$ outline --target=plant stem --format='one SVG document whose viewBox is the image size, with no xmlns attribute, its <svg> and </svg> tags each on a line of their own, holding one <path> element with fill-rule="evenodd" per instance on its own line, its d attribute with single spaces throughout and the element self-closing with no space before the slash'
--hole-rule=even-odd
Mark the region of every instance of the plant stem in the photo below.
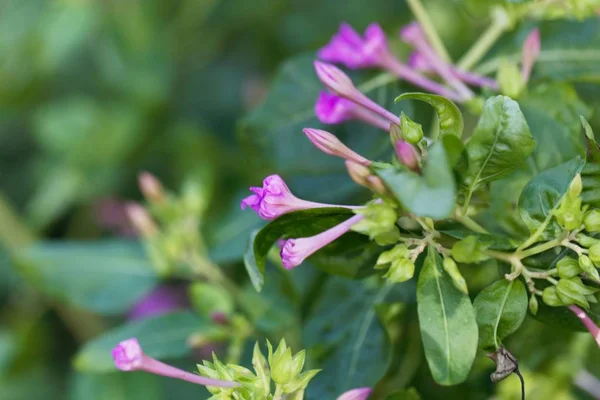
<svg viewBox="0 0 600 400">
<path fill-rule="evenodd" d="M 283 387 L 281 384 L 277 384 L 273 398 L 273 400 L 282 400 L 283 398 Z"/>
<path fill-rule="evenodd" d="M 455 219 L 466 227 L 477 233 L 488 234 L 489 232 L 475 221 L 471 218 L 465 215 L 457 215 L 456 214 Z"/>
<path fill-rule="evenodd" d="M 523 251 L 518 251 L 514 254 L 520 259 L 523 259 L 540 253 L 558 246 L 563 243 L 563 239 L 559 238 L 539 245 Z"/>
<path fill-rule="evenodd" d="M 451 63 L 451 59 L 441 39 L 438 34 L 436 29 L 427 12 L 419 0 L 407 0 L 408 5 L 418 21 L 433 49 L 442 60 L 448 63 Z"/>
<path fill-rule="evenodd" d="M 492 23 L 467 52 L 459 61 L 457 64 L 458 70 L 467 71 L 474 67 L 485 55 L 507 29 L 509 25 L 506 18 L 504 18 L 501 14 L 496 13 L 493 18 Z"/>
</svg>

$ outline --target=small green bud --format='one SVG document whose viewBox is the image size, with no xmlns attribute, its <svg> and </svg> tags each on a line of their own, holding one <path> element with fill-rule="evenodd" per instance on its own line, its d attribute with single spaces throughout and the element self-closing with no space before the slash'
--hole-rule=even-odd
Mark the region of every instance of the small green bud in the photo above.
<svg viewBox="0 0 600 400">
<path fill-rule="evenodd" d="M 592 245 L 589 249 L 588 255 L 592 262 L 596 264 L 600 264 L 600 242 L 596 244 Z"/>
<path fill-rule="evenodd" d="M 594 238 L 590 236 L 586 235 L 582 233 L 577 233 L 576 238 L 577 242 L 582 246 L 586 248 L 588 248 L 594 245 L 595 244 L 600 243 L 600 240 Z M 584 223 L 585 225 L 585 221 L 584 219 Z"/>
<path fill-rule="evenodd" d="M 558 297 L 556 289 L 554 286 L 548 286 L 550 287 L 546 287 L 543 291 L 542 298 L 543 302 L 549 306 L 553 307 L 557 307 L 565 305 L 559 297 Z"/>
<path fill-rule="evenodd" d="M 583 283 L 582 279 L 578 277 L 573 277 L 575 278 L 570 278 L 569 280 L 573 285 L 577 286 L 578 291 L 587 296 L 588 295 L 592 295 L 598 292 L 600 289 L 598 289 L 587 286 Z"/>
<path fill-rule="evenodd" d="M 487 246 L 481 243 L 476 236 L 469 236 L 454 244 L 452 251 L 452 258 L 458 262 L 469 263 L 477 263 L 482 262 L 490 258 L 490 257 L 483 252 L 487 249 Z"/>
<path fill-rule="evenodd" d="M 576 304 L 587 309 L 589 308 L 589 304 L 585 296 L 580 290 L 580 286 L 571 279 L 561 279 L 556 286 L 556 293 L 564 305 Z"/>
<path fill-rule="evenodd" d="M 252 364 L 255 371 L 258 379 L 264 392 L 270 392 L 270 370 L 269 365 L 265 357 L 261 351 L 258 342 L 256 342 L 254 348 L 253 353 Z"/>
<path fill-rule="evenodd" d="M 582 268 L 580 266 L 578 261 L 568 256 L 567 256 L 558 261 L 557 266 L 558 275 L 562 278 L 569 278 L 577 276 L 583 272 Z"/>
<path fill-rule="evenodd" d="M 581 193 L 583 188 L 582 179 L 580 174 L 577 174 L 575 178 L 572 181 L 569 187 L 569 190 L 568 195 L 573 199 L 577 198 Z"/>
<path fill-rule="evenodd" d="M 585 213 L 584 219 L 584 225 L 587 232 L 593 233 L 600 232 L 600 209 L 593 209 Z"/>
<path fill-rule="evenodd" d="M 587 255 L 583 255 L 579 257 L 579 264 L 582 270 L 591 278 L 596 281 L 600 281 L 600 276 L 594 264 L 590 258 L 591 257 L 585 256 Z"/>
<path fill-rule="evenodd" d="M 578 197 L 574 198 L 565 195 L 559 207 L 555 212 L 556 219 L 560 226 L 567 230 L 574 230 L 579 228 L 583 223 L 583 212 L 581 208 L 582 199 Z"/>
<path fill-rule="evenodd" d="M 269 355 L 269 360 L 272 379 L 277 383 L 284 384 L 289 382 L 296 377 L 293 373 L 295 369 L 292 358 L 291 348 L 288 348 L 284 340 L 282 339 L 275 352 Z"/>
<path fill-rule="evenodd" d="M 587 295 L 585 296 L 587 300 L 590 304 L 597 304 L 598 302 L 598 300 L 595 295 L 591 294 L 593 295 Z"/>
<path fill-rule="evenodd" d="M 444 270 L 448 273 L 452 280 L 455 287 L 459 290 L 465 294 L 468 294 L 468 288 L 466 282 L 464 278 L 460 272 L 455 261 L 451 258 L 448 257 L 443 259 L 443 266 Z"/>
<path fill-rule="evenodd" d="M 301 374 L 295 379 L 291 382 L 284 385 L 283 388 L 284 393 L 288 393 L 289 394 L 294 393 L 298 391 L 304 390 L 308 385 L 308 384 L 316 374 L 322 370 L 310 370 Z"/>
<path fill-rule="evenodd" d="M 512 98 L 518 98 L 525 87 L 521 73 L 516 63 L 506 60 L 502 60 L 497 75 L 497 79 L 501 93 Z"/>
<path fill-rule="evenodd" d="M 369 236 L 372 239 L 378 239 L 382 240 L 383 244 L 389 244 L 397 242 L 399 233 L 396 224 L 398 217 L 394 205 L 384 202 L 371 202 L 364 208 L 355 210 L 356 214 L 365 215 L 364 219 L 353 226 L 352 230 Z"/>
<path fill-rule="evenodd" d="M 386 278 L 389 283 L 399 283 L 404 282 L 410 279 L 414 276 L 415 265 L 413 261 L 407 258 L 398 258 L 393 261 L 387 273 L 382 277 Z"/>
<path fill-rule="evenodd" d="M 422 140 L 423 136 L 423 131 L 421 125 L 413 121 L 407 116 L 403 112 L 401 115 L 401 132 L 403 136 L 403 139 L 412 144 L 417 144 Z"/>
<path fill-rule="evenodd" d="M 530 297 L 529 302 L 529 309 L 532 315 L 536 315 L 538 310 L 538 301 L 535 295 L 532 294 Z"/>
<path fill-rule="evenodd" d="M 375 269 L 382 269 L 386 268 L 389 264 L 393 262 L 397 259 L 404 258 L 409 258 L 410 251 L 405 244 L 398 244 L 391 249 L 380 254 L 376 263 Z"/>
</svg>

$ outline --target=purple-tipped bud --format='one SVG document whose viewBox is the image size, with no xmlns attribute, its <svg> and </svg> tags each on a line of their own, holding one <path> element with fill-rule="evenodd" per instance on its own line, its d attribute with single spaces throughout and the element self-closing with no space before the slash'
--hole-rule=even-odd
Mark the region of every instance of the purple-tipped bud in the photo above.
<svg viewBox="0 0 600 400">
<path fill-rule="evenodd" d="M 329 43 L 318 51 L 318 56 L 323 60 L 336 63 L 340 63 L 351 69 L 365 68 L 379 66 L 383 57 L 388 54 L 388 49 L 387 40 L 385 34 L 379 25 L 374 23 L 368 26 L 363 37 L 349 25 L 345 23 L 340 26 L 338 33 L 334 35 Z"/>
<path fill-rule="evenodd" d="M 408 59 L 408 66 L 415 70 L 423 72 L 431 72 L 432 68 L 426 56 L 422 53 L 418 51 L 413 51 L 410 55 Z"/>
<path fill-rule="evenodd" d="M 348 173 L 352 180 L 356 183 L 362 186 L 368 186 L 367 178 L 371 175 L 370 171 L 366 166 L 347 160 L 345 162 Z"/>
<path fill-rule="evenodd" d="M 418 47 L 417 44 L 428 44 L 427 39 L 419 23 L 414 21 L 401 28 L 400 32 L 400 36 L 403 41 L 408 44 Z"/>
<path fill-rule="evenodd" d="M 137 232 L 143 236 L 148 237 L 155 236 L 158 232 L 158 228 L 156 224 L 150 215 L 147 211 L 143 206 L 139 204 L 134 202 L 130 202 L 125 205 L 125 211 L 127 216 Z"/>
<path fill-rule="evenodd" d="M 367 177 L 367 187 L 374 191 L 375 192 L 382 195 L 387 193 L 387 190 L 383 182 L 380 177 L 373 175 L 371 175 Z"/>
<path fill-rule="evenodd" d="M 165 193 L 162 185 L 158 179 L 153 175 L 147 172 L 141 172 L 138 177 L 138 181 L 140 189 L 145 198 L 151 201 L 158 202 L 162 202 L 165 198 Z"/>
<path fill-rule="evenodd" d="M 367 400 L 370 395 L 372 391 L 372 389 L 368 387 L 363 387 L 365 388 L 359 388 L 348 391 L 344 393 L 336 399 L 339 400 Z"/>
<path fill-rule="evenodd" d="M 250 191 L 255 193 L 242 200 L 241 205 L 242 211 L 248 207 L 254 211 L 262 218 L 266 220 L 276 219 L 280 216 L 293 211 L 315 208 L 330 207 L 336 207 L 357 208 L 352 206 L 335 205 L 313 202 L 300 199 L 291 193 L 288 187 L 279 175 L 271 175 L 263 180 L 263 187 L 250 187 Z"/>
<path fill-rule="evenodd" d="M 292 269 L 301 264 L 305 259 L 313 254 L 317 251 L 336 240 L 351 229 L 353 225 L 364 219 L 364 215 L 356 215 L 347 220 L 321 233 L 311 237 L 294 239 L 288 239 L 282 248 L 280 254 L 283 266 L 287 269 Z"/>
<path fill-rule="evenodd" d="M 318 61 L 315 61 L 314 64 L 317 75 L 321 81 L 329 91 L 342 97 L 347 98 L 355 97 L 358 91 L 349 77 L 341 70 L 334 65 Z"/>
<path fill-rule="evenodd" d="M 399 161 L 410 169 L 414 171 L 419 171 L 419 159 L 418 155 L 416 151 L 412 145 L 403 140 L 397 140 L 395 147 L 396 154 Z"/>
<path fill-rule="evenodd" d="M 358 154 L 346 146 L 334 135 L 326 131 L 317 129 L 305 128 L 303 131 L 315 146 L 322 151 L 327 154 L 342 158 L 362 165 L 370 165 L 371 161 Z"/>
<path fill-rule="evenodd" d="M 528 81 L 532 70 L 534 65 L 538 58 L 541 50 L 541 42 L 539 29 L 536 28 L 530 32 L 524 43 L 522 51 L 522 73 L 523 81 L 526 82 Z"/>
<path fill-rule="evenodd" d="M 315 113 L 320 121 L 325 124 L 338 124 L 350 119 L 354 118 L 353 111 L 358 107 L 355 103 L 331 93 L 325 92 L 321 92 L 315 106 Z"/>
<path fill-rule="evenodd" d="M 136 338 L 130 338 L 119 343 L 112 351 L 112 355 L 116 367 L 123 371 L 143 371 L 154 374 L 183 380 L 200 385 L 215 387 L 237 387 L 241 385 L 236 382 L 225 381 L 203 377 L 179 369 L 159 361 L 150 357 L 144 353 Z"/>
<path fill-rule="evenodd" d="M 138 341 L 135 337 L 121 342 L 112 351 L 112 356 L 117 368 L 123 371 L 130 371 L 139 369 L 142 366 L 144 354 Z"/>
</svg>

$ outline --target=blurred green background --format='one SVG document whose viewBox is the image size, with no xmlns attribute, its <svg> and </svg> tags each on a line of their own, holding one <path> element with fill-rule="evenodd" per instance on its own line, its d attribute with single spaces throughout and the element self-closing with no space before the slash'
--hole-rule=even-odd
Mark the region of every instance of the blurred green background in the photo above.
<svg viewBox="0 0 600 400">
<path fill-rule="evenodd" d="M 171 190 L 193 187 L 209 208 L 203 228 L 213 261 L 225 264 L 241 282 L 246 274 L 240 262 L 249 233 L 259 223 L 253 215 L 239 212 L 239 202 L 250 184 L 258 185 L 266 173 L 281 172 L 264 166 L 270 157 L 279 166 L 290 154 L 275 154 L 265 151 L 288 145 L 287 141 L 271 146 L 248 146 L 257 127 L 268 129 L 272 123 L 258 114 L 242 119 L 262 103 L 278 67 L 289 57 L 300 57 L 307 66 L 316 49 L 325 44 L 344 20 L 360 30 L 373 21 L 378 21 L 397 43 L 396 30 L 413 18 L 402 0 L 123 0 L 0 0 L 0 329 L 0 400 L 193 399 L 203 395 L 192 385 L 139 374 L 88 374 L 74 371 L 71 362 L 81 344 L 122 320 L 124 305 L 90 298 L 89 282 L 77 274 L 78 265 L 53 277 L 44 276 L 43 264 L 53 253 L 39 253 L 40 269 L 34 272 L 15 267 L 14 255 L 34 238 L 68 241 L 132 237 L 132 230 L 123 214 L 123 201 L 142 199 L 136 182 L 139 171 L 151 171 Z M 451 53 L 456 56 L 470 46 L 487 24 L 484 2 L 427 1 L 428 8 Z M 83 261 L 96 275 L 91 284 L 126 293 L 132 280 L 119 281 L 119 265 L 113 263 L 110 253 L 122 251 L 108 247 Z M 454 398 L 486 398 L 492 390 L 483 372 L 462 392 L 446 392 Z M 318 192 L 310 199 L 331 200 L 337 197 L 326 191 L 305 189 L 312 182 L 300 173 L 293 186 L 300 194 Z M 574 35 L 574 40 L 586 39 L 585 46 L 599 46 L 598 22 L 591 22 Z M 598 85 L 576 83 L 579 93 L 596 108 Z M 513 50 L 528 31 L 519 29 L 503 45 Z M 307 273 L 294 277 L 300 294 L 314 277 Z M 130 304 L 157 282 L 150 277 L 148 285 L 131 290 Z M 535 368 L 550 357 L 547 351 L 531 355 Z M 39 290 L 38 282 L 61 281 L 55 290 Z M 585 351 L 574 341 L 569 351 L 585 359 Z M 352 185 L 342 169 L 338 167 L 336 180 Z M 560 77 L 561 70 L 544 71 L 546 79 Z M 309 156 L 302 159 L 310 177 L 313 159 Z M 71 252 L 58 262 L 66 266 L 75 259 Z M 264 296 L 279 297 L 272 284 Z M 191 371 L 193 362 L 188 359 L 178 364 Z M 296 101 L 292 90 L 286 94 L 289 103 Z M 530 325 L 534 338 L 542 328 Z M 522 344 L 522 353 L 535 352 Z M 559 159 L 551 159 L 547 165 L 558 165 Z M 421 383 L 425 388 L 430 380 L 423 378 Z M 74 291 L 65 295 L 66 286 Z"/>
</svg>

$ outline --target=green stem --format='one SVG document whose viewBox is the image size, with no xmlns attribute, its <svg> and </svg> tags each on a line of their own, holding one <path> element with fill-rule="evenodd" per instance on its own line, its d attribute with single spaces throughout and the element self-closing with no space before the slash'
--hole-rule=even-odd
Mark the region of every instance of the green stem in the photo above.
<svg viewBox="0 0 600 400">
<path fill-rule="evenodd" d="M 483 227 L 471 218 L 467 216 L 464 216 L 460 215 L 455 217 L 455 219 L 466 227 L 477 233 L 488 234 L 489 232 Z"/>
<path fill-rule="evenodd" d="M 277 384 L 273 398 L 273 400 L 282 400 L 283 398 L 283 387 L 281 384 Z"/>
<path fill-rule="evenodd" d="M 492 23 L 467 52 L 459 61 L 457 64 L 458 69 L 465 71 L 472 69 L 487 53 L 509 26 L 507 19 L 502 17 L 500 14 L 496 14 L 493 19 Z"/>
<path fill-rule="evenodd" d="M 563 241 L 561 237 L 560 239 L 555 239 L 523 251 L 517 251 L 515 254 L 519 259 L 523 259 L 543 252 L 545 251 L 561 245 Z"/>
<path fill-rule="evenodd" d="M 448 63 L 451 63 L 451 59 L 442 41 L 437 32 L 437 31 L 426 10 L 423 6 L 420 0 L 407 0 L 408 5 L 418 21 L 433 49 L 442 60 Z"/>
</svg>

